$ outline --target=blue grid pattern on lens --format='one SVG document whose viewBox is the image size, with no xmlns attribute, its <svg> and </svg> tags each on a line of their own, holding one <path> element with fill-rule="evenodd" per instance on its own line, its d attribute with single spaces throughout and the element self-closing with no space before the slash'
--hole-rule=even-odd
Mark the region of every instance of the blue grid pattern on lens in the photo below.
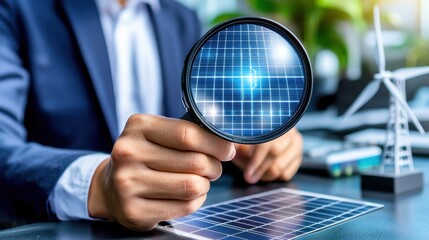
<svg viewBox="0 0 429 240">
<path fill-rule="evenodd" d="M 243 136 L 247 137 L 267 134 L 285 124 L 297 110 L 303 95 L 305 83 L 305 70 L 301 57 L 293 45 L 287 40 L 276 32 L 262 26 L 253 24 L 237 24 L 223 29 L 209 38 L 197 54 L 191 69 L 191 86 L 193 99 L 197 106 L 197 110 L 215 127 L 225 133 L 237 136 Z"/>
<path fill-rule="evenodd" d="M 383 205 L 320 194 L 306 192 L 284 188 L 281 188 L 267 192 L 253 195 L 205 207 L 188 216 L 160 224 L 157 228 L 166 231 L 193 238 L 218 239 L 292 239 L 330 227 L 376 210 L 382 208 Z"/>
</svg>

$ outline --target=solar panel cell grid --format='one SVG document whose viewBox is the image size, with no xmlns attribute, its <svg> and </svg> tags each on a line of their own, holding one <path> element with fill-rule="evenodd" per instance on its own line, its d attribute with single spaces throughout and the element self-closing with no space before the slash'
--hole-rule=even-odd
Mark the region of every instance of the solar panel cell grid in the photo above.
<svg viewBox="0 0 429 240">
<path fill-rule="evenodd" d="M 161 224 L 157 227 L 162 230 L 198 239 L 292 239 L 354 218 L 381 208 L 382 205 L 367 202 L 357 201 L 325 195 L 310 193 L 283 188 L 205 207 L 189 216 L 173 220 L 167 224 Z"/>
<path fill-rule="evenodd" d="M 191 86 L 193 98 L 201 115 L 215 127 L 226 133 L 237 136 L 257 136 L 267 134 L 285 124 L 298 108 L 303 95 L 305 82 L 304 69 L 301 57 L 291 44 L 277 33 L 266 27 L 253 24 L 234 24 L 214 34 L 202 47 L 193 62 L 191 73 Z"/>
</svg>

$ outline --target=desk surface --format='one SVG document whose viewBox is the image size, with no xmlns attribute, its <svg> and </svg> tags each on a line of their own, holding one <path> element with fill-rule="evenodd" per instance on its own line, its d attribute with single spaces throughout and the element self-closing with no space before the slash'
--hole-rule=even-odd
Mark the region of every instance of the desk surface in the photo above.
<svg viewBox="0 0 429 240">
<path fill-rule="evenodd" d="M 206 204 L 207 205 L 234 198 L 282 187 L 290 188 L 327 194 L 355 199 L 359 199 L 384 204 L 386 208 L 342 224 L 301 238 L 305 239 L 429 239 L 429 159 L 415 157 L 415 167 L 424 171 L 424 188 L 420 191 L 399 196 L 379 193 L 362 193 L 360 189 L 359 176 L 334 180 L 326 177 L 321 177 L 303 174 L 298 174 L 290 183 L 272 183 L 264 185 L 247 186 L 237 182 L 230 176 L 225 175 L 212 185 Z M 127 230 L 116 224 L 101 222 L 61 222 L 59 223 L 41 223 L 31 224 L 0 231 L 0 239 L 15 238 L 28 238 L 55 239 L 59 238 L 74 239 L 106 238 L 113 239 L 138 239 L 150 237 L 156 239 L 171 239 L 172 235 L 155 230 L 148 233 L 138 233 Z"/>
</svg>

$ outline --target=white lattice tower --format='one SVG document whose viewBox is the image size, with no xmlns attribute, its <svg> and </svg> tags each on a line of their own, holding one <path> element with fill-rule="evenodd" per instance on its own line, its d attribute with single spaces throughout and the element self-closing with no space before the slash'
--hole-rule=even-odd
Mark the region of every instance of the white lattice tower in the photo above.
<svg viewBox="0 0 429 240">
<path fill-rule="evenodd" d="M 390 96 L 390 116 L 387 125 L 387 135 L 383 153 L 382 164 L 380 170 L 382 172 L 394 172 L 396 176 L 403 170 L 411 171 L 414 167 L 411 151 L 410 142 L 408 123 L 408 118 L 406 112 L 397 100 L 392 96 Z M 392 80 L 399 89 L 405 98 L 405 81 Z"/>
</svg>

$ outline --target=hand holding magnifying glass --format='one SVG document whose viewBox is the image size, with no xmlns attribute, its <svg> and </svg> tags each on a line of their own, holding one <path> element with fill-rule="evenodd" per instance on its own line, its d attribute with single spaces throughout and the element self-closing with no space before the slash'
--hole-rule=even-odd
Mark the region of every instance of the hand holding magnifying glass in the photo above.
<svg viewBox="0 0 429 240">
<path fill-rule="evenodd" d="M 199 125 L 180 120 L 146 115 L 135 115 L 129 119 L 125 128 L 113 148 L 111 156 L 98 167 L 91 183 L 88 201 L 88 213 L 92 217 L 116 221 L 129 228 L 137 230 L 150 230 L 159 222 L 187 215 L 198 209 L 204 202 L 210 187 L 210 181 L 218 178 L 223 170 L 220 161 L 232 159 L 236 152 L 233 143 L 258 145 L 237 145 L 238 156 L 233 160 L 244 170 L 246 179 L 250 182 L 256 182 L 259 178 L 270 181 L 275 174 L 268 174 L 271 168 L 281 171 L 290 172 L 284 165 L 288 163 L 287 158 L 293 157 L 293 150 L 300 152 L 300 147 L 286 141 L 301 142 L 299 138 L 287 137 L 297 131 L 290 131 L 302 116 L 309 101 L 312 84 L 310 63 L 304 49 L 294 35 L 279 24 L 268 19 L 247 17 L 232 20 L 217 26 L 204 35 L 195 45 L 186 59 L 182 77 L 183 101 L 188 111 L 184 118 Z M 296 165 L 289 165 L 294 170 L 298 169 Z"/>
</svg>

